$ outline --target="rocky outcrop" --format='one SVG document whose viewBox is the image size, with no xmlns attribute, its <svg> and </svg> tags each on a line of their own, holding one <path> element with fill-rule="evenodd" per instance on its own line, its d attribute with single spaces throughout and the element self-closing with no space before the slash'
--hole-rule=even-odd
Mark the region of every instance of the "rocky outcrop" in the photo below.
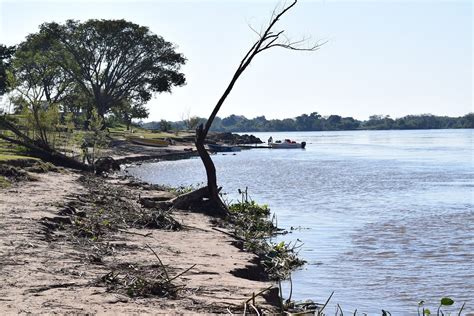
<svg viewBox="0 0 474 316">
<path fill-rule="evenodd" d="M 235 134 L 228 132 L 224 132 L 226 133 L 210 133 L 207 138 L 210 142 L 215 142 L 228 144 L 232 145 L 243 144 L 259 144 L 263 143 L 262 140 L 255 136 L 246 134 L 242 135 Z"/>
</svg>

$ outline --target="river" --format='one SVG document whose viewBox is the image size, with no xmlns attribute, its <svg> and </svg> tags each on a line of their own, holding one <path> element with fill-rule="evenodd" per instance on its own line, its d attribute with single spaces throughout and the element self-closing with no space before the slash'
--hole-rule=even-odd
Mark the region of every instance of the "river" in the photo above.
<svg viewBox="0 0 474 316">
<path fill-rule="evenodd" d="M 418 301 L 424 300 L 432 311 L 436 311 L 439 299 L 446 296 L 452 297 L 457 308 L 466 301 L 465 311 L 474 311 L 474 166 L 473 129 L 459 130 L 371 131 L 253 133 L 265 141 L 270 135 L 275 139 L 289 138 L 307 142 L 307 149 L 253 149 L 231 154 L 212 156 L 217 169 L 218 181 L 230 200 L 238 198 L 237 189 L 248 187 L 251 198 L 260 203 L 268 204 L 277 217 L 279 226 L 292 231 L 283 237 L 287 241 L 299 239 L 304 243 L 299 254 L 309 263 L 293 274 L 293 298 L 298 300 L 311 299 L 323 303 L 334 290 L 331 308 L 338 302 L 345 312 L 357 311 L 380 315 L 381 309 L 389 310 L 393 315 L 416 315 Z M 205 183 L 205 169 L 198 158 L 145 164 L 128 168 L 130 173 L 148 182 L 175 186 Z"/>
</svg>

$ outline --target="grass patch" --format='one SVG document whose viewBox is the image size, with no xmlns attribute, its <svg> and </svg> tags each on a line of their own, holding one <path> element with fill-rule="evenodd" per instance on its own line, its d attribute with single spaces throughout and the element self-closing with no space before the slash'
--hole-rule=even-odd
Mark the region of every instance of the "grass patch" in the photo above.
<svg viewBox="0 0 474 316">
<path fill-rule="evenodd" d="M 40 160 L 37 158 L 27 156 L 19 155 L 8 154 L 4 154 L 0 152 L 0 162 L 5 162 L 17 160 Z"/>
</svg>

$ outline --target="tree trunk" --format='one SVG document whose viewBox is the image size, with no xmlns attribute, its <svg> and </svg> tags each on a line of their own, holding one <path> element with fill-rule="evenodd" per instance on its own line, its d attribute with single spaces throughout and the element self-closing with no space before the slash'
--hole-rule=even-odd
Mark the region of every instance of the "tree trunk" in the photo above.
<svg viewBox="0 0 474 316">
<path fill-rule="evenodd" d="M 219 195 L 219 190 L 217 185 L 217 181 L 216 172 L 215 166 L 209 154 L 204 146 L 204 140 L 206 136 L 204 133 L 202 124 L 196 130 L 196 139 L 195 144 L 199 155 L 204 165 L 206 171 L 207 179 L 207 186 L 210 200 L 212 201 L 216 209 L 215 211 L 216 215 L 224 217 L 228 215 L 228 210 L 226 205 L 222 201 Z"/>
<path fill-rule="evenodd" d="M 274 10 L 270 22 L 265 30 L 258 34 L 259 38 L 251 47 L 241 61 L 232 78 L 229 84 L 215 106 L 211 114 L 205 124 L 200 124 L 196 130 L 196 139 L 195 144 L 201 159 L 205 167 L 208 181 L 209 198 L 219 207 L 221 215 L 228 214 L 228 209 L 222 201 L 219 196 L 216 177 L 216 170 L 212 160 L 205 149 L 204 145 L 205 139 L 218 112 L 237 81 L 250 64 L 254 57 L 265 50 L 275 47 L 279 47 L 299 51 L 316 51 L 322 44 L 316 44 L 311 47 L 305 48 L 298 46 L 306 41 L 304 40 L 291 42 L 286 36 L 282 35 L 285 31 L 273 32 L 272 29 L 282 16 L 296 4 L 298 0 L 294 0 L 290 5 L 284 7 L 279 13 Z M 284 36 L 285 40 L 280 40 L 280 36 Z"/>
<path fill-rule="evenodd" d="M 56 165 L 83 171 L 93 171 L 94 169 L 92 165 L 87 165 L 56 151 L 43 143 L 38 144 L 22 132 L 12 123 L 8 121 L 3 117 L 0 117 L 0 127 L 10 131 L 16 135 L 17 139 L 1 134 L 0 133 L 0 138 L 9 142 L 15 144 L 25 147 L 29 150 L 32 156 L 52 163 Z"/>
<path fill-rule="evenodd" d="M 83 129 L 87 131 L 89 128 L 92 116 L 92 108 L 89 106 L 86 110 L 86 115 L 83 126 Z"/>
<path fill-rule="evenodd" d="M 27 148 L 32 156 L 54 164 L 55 165 L 78 170 L 83 171 L 93 171 L 94 169 L 92 165 L 87 165 L 80 162 L 74 159 L 56 151 L 51 149 L 47 150 L 41 147 L 36 145 L 32 142 L 31 143 L 8 137 L 0 134 L 0 139 L 3 139 L 7 141 Z"/>
</svg>

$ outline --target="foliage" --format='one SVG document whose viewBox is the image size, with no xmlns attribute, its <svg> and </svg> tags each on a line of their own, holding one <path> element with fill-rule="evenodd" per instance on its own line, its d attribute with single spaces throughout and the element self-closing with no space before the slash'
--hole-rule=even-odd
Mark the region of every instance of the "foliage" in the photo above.
<svg viewBox="0 0 474 316">
<path fill-rule="evenodd" d="M 45 148 L 55 148 L 55 138 L 60 122 L 60 110 L 59 103 L 62 102 L 65 96 L 72 88 L 72 81 L 62 69 L 49 60 L 44 54 L 45 49 L 44 45 L 45 37 L 30 35 L 27 40 L 19 45 L 12 60 L 11 75 L 9 78 L 9 83 L 13 89 L 10 98 L 15 107 L 16 113 L 20 113 L 23 119 L 19 124 L 27 128 L 27 133 L 31 135 L 31 139 Z"/>
<path fill-rule="evenodd" d="M 44 34 L 33 34 L 27 36 L 26 40 L 20 44 L 16 50 L 12 61 L 12 65 L 11 69 L 12 73 L 11 83 L 16 93 L 22 96 L 29 102 L 30 106 L 46 102 L 50 104 L 61 102 L 73 87 L 73 81 L 65 70 L 58 66 L 55 61 L 50 60 L 47 55 L 48 49 L 47 43 L 48 39 Z"/>
<path fill-rule="evenodd" d="M 228 205 L 228 208 L 230 213 L 229 220 L 232 225 L 236 236 L 243 240 L 243 249 L 256 253 L 260 258 L 261 264 L 270 278 L 276 280 L 287 279 L 290 275 L 291 271 L 304 264 L 304 261 L 298 258 L 297 251 L 300 245 L 283 242 L 275 243 L 269 239 L 280 232 L 275 223 L 276 221 L 275 217 L 270 218 L 271 213 L 268 205 L 260 205 L 248 198 L 247 190 L 238 190 L 242 195 L 242 201 Z"/>
<path fill-rule="evenodd" d="M 281 285 L 280 283 L 280 296 L 282 313 L 293 315 L 314 315 L 323 316 L 328 315 L 343 316 L 344 314 L 342 307 L 338 304 L 336 304 L 336 310 L 335 314 L 328 312 L 324 312 L 334 293 L 333 291 L 324 304 L 315 303 L 311 300 L 306 300 L 302 302 L 299 302 L 291 300 L 292 287 L 290 290 L 290 296 L 287 300 L 283 299 Z M 461 316 L 466 303 L 461 305 L 461 307 L 455 312 L 452 308 L 452 312 L 446 312 L 441 309 L 443 307 L 453 306 L 454 300 L 448 297 L 444 297 L 440 301 L 436 316 L 453 315 Z M 432 311 L 428 308 L 424 307 L 426 301 L 420 301 L 418 304 L 417 316 L 426 316 L 433 315 Z M 367 316 L 367 314 L 363 312 L 358 312 L 357 309 L 353 312 L 345 314 L 355 315 L 353 316 L 362 315 Z M 391 316 L 392 312 L 382 309 L 380 315 L 385 316 Z"/>
<path fill-rule="evenodd" d="M 161 37 L 151 33 L 148 28 L 123 20 L 97 20 L 93 19 L 82 23 L 70 19 L 63 24 L 53 22 L 41 24 L 39 33 L 33 35 L 47 38 L 45 44 L 47 48 L 46 55 L 49 61 L 54 62 L 70 75 L 78 86 L 93 100 L 99 116 L 103 117 L 123 101 L 129 101 L 133 104 L 143 104 L 151 99 L 153 93 L 164 92 L 170 92 L 173 86 L 179 86 L 185 84 L 185 76 L 178 71 L 185 62 L 185 58 L 175 51 L 175 46 Z"/>
<path fill-rule="evenodd" d="M 143 119 L 148 117 L 149 113 L 148 109 L 146 109 L 144 105 L 139 103 L 134 104 L 128 100 L 124 100 L 119 103 L 119 105 L 113 109 L 113 115 L 117 118 L 119 122 L 125 123 L 127 130 L 129 130 L 133 119 Z"/>
<path fill-rule="evenodd" d="M 101 150 L 108 144 L 106 132 L 103 128 L 104 125 L 103 120 L 97 113 L 95 109 L 91 113 L 91 118 L 89 124 L 90 132 L 85 134 L 82 147 L 85 152 L 83 153 L 89 161 L 90 164 L 94 164 L 95 161 L 100 158 Z M 92 153 L 88 154 L 88 147 L 92 147 Z"/>
<path fill-rule="evenodd" d="M 451 306 L 455 303 L 454 300 L 448 297 L 442 297 L 440 301 L 437 311 L 436 316 L 441 316 L 445 315 L 445 313 L 442 308 L 444 307 Z M 425 301 L 420 301 L 418 304 L 418 316 L 424 316 L 431 315 L 432 313 L 430 309 L 424 307 L 425 303 Z M 464 308 L 465 304 L 464 302 L 461 307 L 459 309 L 457 315 L 459 315 L 460 316 Z M 447 314 L 450 315 L 450 313 Z"/>
<path fill-rule="evenodd" d="M 72 113 L 76 128 L 82 124 L 87 130 L 94 108 L 101 119 L 111 112 L 129 127 L 134 118 L 147 118 L 148 110 L 143 106 L 155 93 L 170 92 L 173 87 L 185 84 L 185 76 L 179 71 L 186 59 L 175 51 L 175 46 L 158 35 L 152 34 L 148 28 L 123 20 L 90 20 L 82 22 L 70 20 L 63 24 L 54 23 L 43 23 L 38 32 L 27 36 L 17 49 L 0 45 L 0 95 L 5 92 L 8 85 L 15 90 L 11 96 L 17 112 L 21 113 L 27 106 L 34 114 L 40 106 L 61 104 L 61 113 Z M 10 64 L 10 56 L 15 53 Z"/>
<path fill-rule="evenodd" d="M 15 160 L 28 160 L 37 159 L 31 157 L 19 155 L 6 154 L 0 153 L 0 162 L 6 162 Z"/>
<path fill-rule="evenodd" d="M 223 118 L 216 117 L 213 123 L 211 130 L 221 132 L 262 132 L 285 131 L 322 131 L 372 129 L 376 130 L 397 129 L 436 129 L 459 128 L 474 128 L 474 113 L 470 113 L 460 117 L 435 116 L 430 114 L 410 115 L 397 119 L 393 119 L 388 116 L 376 115 L 371 116 L 369 120 L 363 121 L 358 120 L 351 117 L 342 117 L 338 115 L 332 115 L 324 117 L 316 112 L 309 114 L 303 114 L 294 118 L 268 120 L 265 116 L 260 116 L 252 119 L 248 119 L 244 116 L 233 115 Z M 149 122 L 142 125 L 144 128 L 153 129 L 159 129 L 159 122 Z M 187 124 L 184 119 L 183 121 L 172 122 L 176 129 L 183 129 L 187 128 Z M 202 118 L 198 118 L 200 123 L 206 120 Z"/>
<path fill-rule="evenodd" d="M 199 116 L 191 115 L 189 111 L 188 112 L 182 115 L 182 121 L 177 125 L 179 125 L 177 129 L 181 129 L 185 128 L 187 130 L 195 130 L 199 124 L 204 123 L 205 121 L 206 120 L 198 117 Z"/>
<path fill-rule="evenodd" d="M 3 45 L 0 44 L 0 96 L 9 91 L 9 84 L 7 78 L 7 70 L 9 69 L 10 65 L 10 59 L 15 51 L 15 47 L 13 46 L 10 47 Z"/>
<path fill-rule="evenodd" d="M 162 132 L 167 132 L 171 131 L 172 127 L 172 126 L 171 122 L 169 122 L 163 119 L 159 123 L 159 130 Z"/>
<path fill-rule="evenodd" d="M 41 105 L 33 104 L 24 108 L 21 114 L 22 120 L 22 125 L 28 129 L 26 130 L 30 133 L 33 140 L 38 141 L 45 146 L 49 148 L 55 148 L 56 132 L 60 123 L 60 117 L 59 108 L 56 104 L 50 105 L 45 103 Z"/>
</svg>

